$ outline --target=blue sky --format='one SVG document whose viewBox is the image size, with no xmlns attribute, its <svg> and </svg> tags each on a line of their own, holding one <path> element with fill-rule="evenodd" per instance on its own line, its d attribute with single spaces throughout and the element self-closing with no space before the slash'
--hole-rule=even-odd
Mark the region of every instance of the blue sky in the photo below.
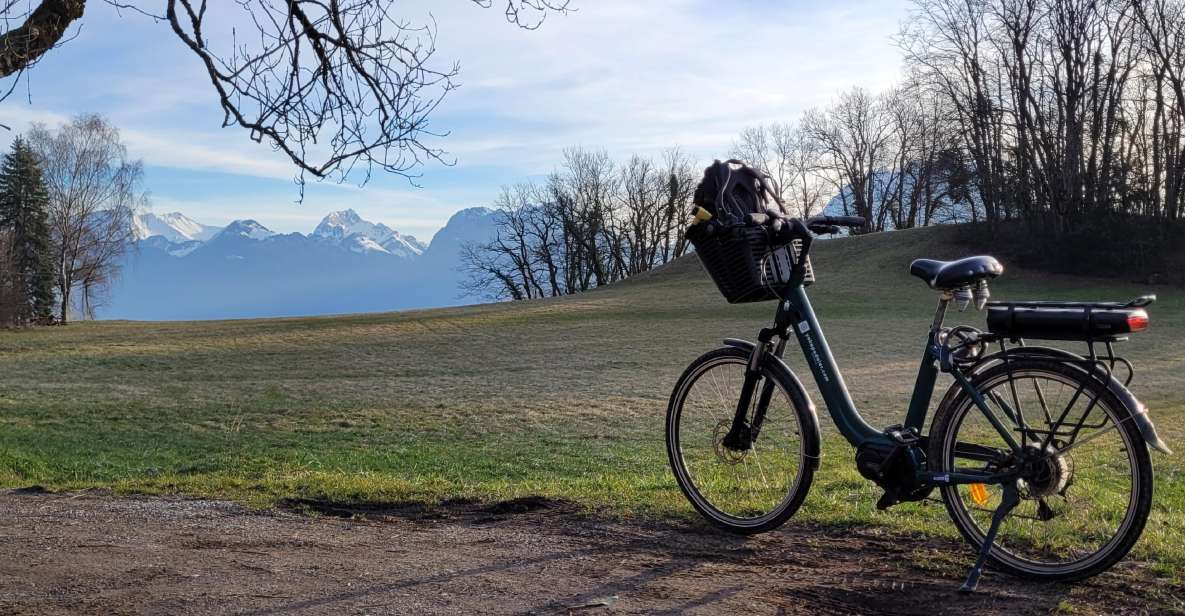
<svg viewBox="0 0 1185 616">
<path fill-rule="evenodd" d="M 19 133 L 33 120 L 56 124 L 80 112 L 100 112 L 119 126 L 133 156 L 143 159 L 154 212 L 180 211 L 201 222 L 222 225 L 238 218 L 253 218 L 279 232 L 309 232 L 327 212 L 352 207 L 367 218 L 427 240 L 457 209 L 490 203 L 501 186 L 542 177 L 555 168 L 567 146 L 603 148 L 619 159 L 635 152 L 652 156 L 675 144 L 704 164 L 726 154 L 735 135 L 747 125 L 792 119 L 807 108 L 826 104 L 840 91 L 856 85 L 876 90 L 889 86 L 898 78 L 902 56 L 891 41 L 907 11 L 907 0 L 836 2 L 750 0 L 729 3 L 695 0 L 572 0 L 577 12 L 549 18 L 543 28 L 528 33 L 506 24 L 499 8 L 482 10 L 468 0 L 409 0 L 398 4 L 401 14 L 417 24 L 434 17 L 439 27 L 437 61 L 460 61 L 462 87 L 449 95 L 432 119 L 434 130 L 451 132 L 436 144 L 457 161 L 455 166 L 428 165 L 415 188 L 402 178 L 375 176 L 368 185 L 310 184 L 300 204 L 291 165 L 264 145 L 252 143 L 240 128 L 221 128 L 221 112 L 197 59 L 185 50 L 166 25 L 132 13 L 120 14 L 106 3 L 90 2 L 76 38 L 48 55 L 0 108 L 0 121 Z M 223 25 L 235 22 L 234 2 L 211 2 Z M 140 5 L 151 10 L 164 0 L 141 0 Z"/>
</svg>

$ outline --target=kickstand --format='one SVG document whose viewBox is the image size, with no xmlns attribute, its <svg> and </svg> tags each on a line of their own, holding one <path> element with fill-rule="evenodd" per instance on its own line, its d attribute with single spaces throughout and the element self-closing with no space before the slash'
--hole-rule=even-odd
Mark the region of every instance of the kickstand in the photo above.
<svg viewBox="0 0 1185 616">
<path fill-rule="evenodd" d="M 1020 500 L 1019 492 L 1015 481 L 1003 484 L 1002 500 L 993 515 L 991 524 L 982 544 L 975 564 L 969 573 L 966 580 L 959 590 L 960 593 L 966 594 L 974 592 L 977 587 L 986 561 L 993 544 L 1000 525 L 1005 517 L 1019 504 Z"/>
</svg>

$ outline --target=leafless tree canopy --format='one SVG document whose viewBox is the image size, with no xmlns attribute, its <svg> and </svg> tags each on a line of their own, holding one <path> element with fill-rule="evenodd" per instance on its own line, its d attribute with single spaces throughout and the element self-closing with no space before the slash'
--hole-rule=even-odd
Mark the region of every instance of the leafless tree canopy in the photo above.
<svg viewBox="0 0 1185 616">
<path fill-rule="evenodd" d="M 82 116 L 54 131 L 42 125 L 36 125 L 28 136 L 30 145 L 40 158 L 49 195 L 49 220 L 56 261 L 60 269 L 57 282 L 61 321 L 66 323 L 73 309 L 84 317 L 91 318 L 118 274 L 121 261 L 134 242 L 133 216 L 147 199 L 142 187 L 142 162 L 130 160 L 117 130 L 100 116 Z"/>
<path fill-rule="evenodd" d="M 762 168 L 782 187 L 782 200 L 806 214 L 821 200 L 811 185 L 822 182 L 821 194 L 845 212 L 867 217 L 871 231 L 968 220 L 1028 220 L 1032 228 L 1063 235 L 1108 228 L 1117 220 L 1180 220 L 1185 213 L 1185 3 L 1178 0 L 916 0 L 899 40 L 909 60 L 901 85 L 880 94 L 856 89 L 841 93 L 830 106 L 809 111 L 797 122 L 754 127 L 745 130 L 734 145 L 733 154 Z"/>
<path fill-rule="evenodd" d="M 938 223 L 977 220 L 980 211 L 966 190 L 966 166 L 961 163 L 955 131 L 942 100 L 921 94 L 916 83 L 910 82 L 877 95 L 858 88 L 843 92 L 827 107 L 809 110 L 796 122 L 754 126 L 744 129 L 732 146 L 732 157 L 744 160 L 770 177 L 793 215 L 806 217 L 820 213 L 829 205 L 836 213 L 860 215 L 870 222 L 863 232 L 915 227 Z"/>
<path fill-rule="evenodd" d="M 499 299 L 527 299 L 577 293 L 643 272 L 685 254 L 688 243 L 681 232 L 698 176 L 688 158 L 676 149 L 668 150 L 659 161 L 633 155 L 624 165 L 616 165 L 605 152 L 571 148 L 564 153 L 564 166 L 541 185 L 522 184 L 504 189 L 494 204 L 497 211 L 497 234 L 491 242 L 465 246 L 463 264 L 469 276 L 468 290 Z"/>
<path fill-rule="evenodd" d="M 745 128 L 733 146 L 731 156 L 747 162 L 768 176 L 778 191 L 782 202 L 789 208 L 793 216 L 808 217 L 819 213 L 832 189 L 823 172 L 824 162 L 822 153 L 803 126 L 790 123 L 776 123 Z"/>
<path fill-rule="evenodd" d="M 1185 212 L 1185 93 L 1185 4 L 1179 0 L 914 0 L 915 7 L 901 40 L 919 83 L 947 106 L 989 220 L 1023 217 L 1069 232 L 1087 220 L 1108 214 L 1177 219 Z"/>
<path fill-rule="evenodd" d="M 247 130 L 254 141 L 267 143 L 288 156 L 298 169 L 301 181 L 307 176 L 344 180 L 357 170 L 363 183 L 376 170 L 408 176 L 425 160 L 441 159 L 442 152 L 422 140 L 435 134 L 429 126 L 430 114 L 456 85 L 458 65 L 435 60 L 435 24 L 415 24 L 397 15 L 398 0 L 249 0 L 209 2 L 205 0 L 101 0 L 166 23 L 182 43 L 200 59 L 224 113 L 224 126 L 237 125 Z M 43 0 L 31 11 L 29 1 L 3 0 L 3 32 L 0 36 L 0 78 L 20 74 L 67 37 L 69 26 L 83 18 L 86 0 Z M 568 11 L 568 0 L 504 0 L 507 21 L 527 29 L 537 28 L 549 13 Z M 469 0 L 482 8 L 492 7 L 496 0 Z M 227 40 L 225 23 L 237 24 Z"/>
</svg>

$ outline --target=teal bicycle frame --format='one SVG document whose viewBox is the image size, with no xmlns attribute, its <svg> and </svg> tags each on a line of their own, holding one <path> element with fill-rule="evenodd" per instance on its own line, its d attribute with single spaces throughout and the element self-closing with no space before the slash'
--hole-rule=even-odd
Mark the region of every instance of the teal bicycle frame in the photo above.
<svg viewBox="0 0 1185 616">
<path fill-rule="evenodd" d="M 772 381 L 763 384 L 751 425 L 746 420 L 761 374 L 762 363 L 771 354 L 781 362 L 790 332 L 794 333 L 832 420 L 837 429 L 854 448 L 874 444 L 890 448 L 903 444 L 888 430 L 878 429 L 867 422 L 856 407 L 806 292 L 804 266 L 796 265 L 789 284 L 781 293 L 773 327 L 762 329 L 756 345 L 732 339 L 728 344 L 752 350 L 731 430 L 723 439 L 726 446 L 744 450 L 757 439 L 774 389 Z M 920 438 L 924 427 L 942 363 L 943 347 L 937 342 L 952 295 L 944 293 L 940 300 L 927 338 L 904 422 L 894 428 L 898 437 L 903 432 Z M 994 400 L 1021 429 L 1022 441 L 1018 442 L 1011 431 L 999 419 L 973 384 L 956 369 L 951 369 L 956 381 L 968 394 L 1015 455 L 1026 446 L 1028 429 L 1021 414 L 1013 410 L 1002 400 Z M 936 472 L 919 469 L 917 479 L 921 484 L 938 485 L 973 483 L 1004 483 L 1014 480 L 1019 473 L 1014 469 L 1003 472 Z M 986 461 L 998 459 L 1000 452 L 985 449 L 961 452 Z M 805 241 L 801 253 L 808 253 L 810 241 Z"/>
<path fill-rule="evenodd" d="M 1002 337 L 970 328 L 943 329 L 943 322 L 954 292 L 943 290 L 928 334 L 903 424 L 881 430 L 869 424 L 857 409 L 805 290 L 806 264 L 812 237 L 802 228 L 796 238 L 802 241 L 786 285 L 777 290 L 779 301 L 773 326 L 761 330 L 756 343 L 727 339 L 726 344 L 749 351 L 750 355 L 733 421 L 721 444 L 736 451 L 746 451 L 758 438 L 776 385 L 771 378 L 762 383 L 756 406 L 751 405 L 768 361 L 781 363 L 791 331 L 795 335 L 835 427 L 857 451 L 857 465 L 864 476 L 873 479 L 887 491 L 877 507 L 884 508 L 903 501 L 924 498 L 934 487 L 976 483 L 1002 485 L 1002 497 L 980 547 L 978 558 L 961 590 L 967 592 L 975 588 L 1001 522 L 1021 500 L 1019 489 L 1026 465 L 1049 454 L 1053 436 L 1088 383 L 1103 384 L 1131 413 L 1131 418 L 1149 445 L 1166 453 L 1170 451 L 1158 437 L 1144 406 L 1111 373 L 1118 359 L 1111 350 L 1112 339 L 1106 337 L 1107 356 L 1096 356 L 1093 338 L 1086 341 L 1090 350 L 1089 358 L 1058 349 L 1024 346 L 1023 341 L 1008 349 Z M 1006 425 L 972 381 L 979 367 L 999 361 L 1033 357 L 1077 366 L 1082 372 L 1082 381 L 1070 402 L 1048 431 L 1029 427 L 1018 404 L 1014 407 L 1000 396 L 989 392 L 991 401 L 1012 425 Z M 934 470 L 922 451 L 928 437 L 922 434 L 940 371 L 948 373 L 1003 440 L 1000 448 L 961 442 L 953 444 L 957 457 L 986 463 L 982 469 Z M 889 451 L 868 473 L 860 464 L 860 449 Z M 884 467 L 903 458 L 908 465 L 903 472 L 886 478 Z M 1099 398 L 1093 397 L 1072 432 L 1076 437 Z M 1000 344 L 1000 352 L 983 356 L 988 343 Z M 976 350 L 971 356 L 955 354 L 965 343 Z M 963 329 L 972 330 L 972 337 L 957 339 Z M 795 378 L 802 400 L 808 397 Z M 754 411 L 751 423 L 747 419 L 751 407 Z"/>
</svg>

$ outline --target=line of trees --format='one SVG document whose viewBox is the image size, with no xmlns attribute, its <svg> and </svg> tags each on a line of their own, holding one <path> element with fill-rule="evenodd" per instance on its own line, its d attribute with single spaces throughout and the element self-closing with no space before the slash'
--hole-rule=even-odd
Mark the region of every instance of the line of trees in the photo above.
<svg viewBox="0 0 1185 616">
<path fill-rule="evenodd" d="M 1174 277 L 1171 254 L 1184 246 L 1185 216 L 1185 0 L 915 0 L 898 38 L 907 62 L 898 86 L 877 94 L 856 88 L 840 94 L 830 106 L 810 110 L 795 120 L 743 129 L 729 153 L 768 174 L 791 212 L 804 217 L 824 212 L 860 215 L 869 221 L 861 233 L 961 222 L 984 222 L 990 244 L 1025 260 L 1055 268 Z M 472 287 L 497 297 L 520 299 L 577 292 L 648 269 L 686 251 L 679 231 L 695 178 L 655 165 L 636 159 L 615 167 L 606 155 L 575 150 L 566 153 L 564 170 L 541 186 L 521 186 L 505 191 L 498 201 L 500 231 L 495 243 L 470 247 L 466 256 Z"/>
<path fill-rule="evenodd" d="M 687 251 L 687 243 L 681 231 L 698 176 L 688 157 L 676 149 L 669 150 L 658 160 L 634 155 L 624 163 L 615 163 L 606 152 L 572 148 L 565 151 L 563 167 L 540 184 L 521 184 L 504 189 L 495 202 L 497 233 L 491 242 L 464 246 L 462 260 L 469 291 L 500 299 L 525 299 L 573 294 L 632 276 L 673 260 Z"/>
<path fill-rule="evenodd" d="M 918 96 L 917 86 L 910 83 L 877 95 L 858 88 L 845 92 L 826 108 L 809 110 L 797 122 L 777 123 L 745 128 L 733 146 L 731 155 L 756 167 L 772 178 L 784 203 L 794 214 L 805 217 L 819 214 L 829 207 L 832 213 L 863 216 L 870 223 L 858 233 L 978 220 L 983 216 L 968 182 L 969 171 L 957 143 L 957 137 L 938 100 Z"/>
<path fill-rule="evenodd" d="M 1064 234 L 1103 216 L 1135 216 L 1159 219 L 1180 219 L 1185 210 L 1185 4 L 1181 0 L 914 0 L 915 8 L 900 38 L 918 91 L 942 106 L 954 129 L 978 198 L 989 221 L 1024 218 Z"/>
<path fill-rule="evenodd" d="M 830 107 L 808 111 L 798 122 L 746 128 L 731 153 L 762 168 L 781 185 L 784 200 L 805 215 L 815 213 L 837 195 L 836 208 L 869 219 L 868 232 L 962 221 L 1030 221 L 1030 228 L 1054 235 L 1067 235 L 1121 219 L 1179 220 L 1185 213 L 1185 3 L 1180 0 L 916 0 L 898 40 L 906 54 L 906 74 L 900 86 L 876 95 L 857 88 L 841 95 Z"/>
<path fill-rule="evenodd" d="M 118 275 L 124 255 L 132 248 L 135 238 L 133 223 L 135 211 L 146 203 L 146 193 L 142 190 L 143 164 L 129 159 L 117 129 L 98 115 L 84 115 L 55 130 L 36 124 L 25 138 L 17 137 L 0 167 L 0 325 L 26 325 L 56 321 L 65 324 L 73 315 L 92 318 Z"/>
</svg>

